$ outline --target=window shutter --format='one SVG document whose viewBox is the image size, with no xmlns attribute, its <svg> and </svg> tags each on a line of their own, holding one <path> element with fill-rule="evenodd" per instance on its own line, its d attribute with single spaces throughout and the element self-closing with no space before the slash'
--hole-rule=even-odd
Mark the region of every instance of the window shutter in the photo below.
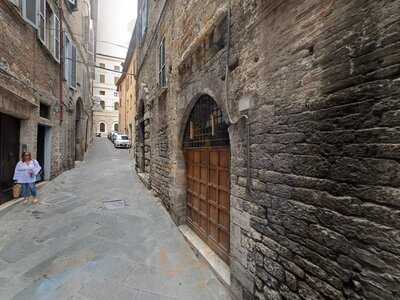
<svg viewBox="0 0 400 300">
<path fill-rule="evenodd" d="M 46 17 L 46 0 L 39 0 L 38 22 L 38 36 L 40 41 L 44 44 L 45 44 L 45 35 Z"/>
<path fill-rule="evenodd" d="M 58 17 L 54 14 L 54 23 L 55 27 L 54 42 L 54 56 L 57 61 L 60 61 L 60 25 L 60 21 Z"/>
<path fill-rule="evenodd" d="M 71 50 L 72 57 L 71 64 L 71 78 L 70 85 L 75 88 L 76 88 L 77 78 L 77 55 L 76 48 L 73 44 L 71 47 L 72 52 Z"/>
<path fill-rule="evenodd" d="M 70 54 L 70 41 L 67 35 L 68 34 L 64 34 L 64 80 L 65 80 L 69 82 L 69 72 L 71 59 Z"/>
<path fill-rule="evenodd" d="M 36 28 L 37 26 L 37 0 L 22 0 L 22 12 L 23 16 L 30 24 Z"/>
</svg>

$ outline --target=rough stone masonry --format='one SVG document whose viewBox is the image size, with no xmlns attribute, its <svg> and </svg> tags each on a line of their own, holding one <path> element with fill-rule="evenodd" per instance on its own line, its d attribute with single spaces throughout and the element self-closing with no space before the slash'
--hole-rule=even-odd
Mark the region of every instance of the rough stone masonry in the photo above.
<svg viewBox="0 0 400 300">
<path fill-rule="evenodd" d="M 145 142 L 143 153 L 152 188 L 161 192 L 177 224 L 185 221 L 185 166 L 182 150 L 181 132 L 194 101 L 198 95 L 207 94 L 214 98 L 227 117 L 229 112 L 237 119 L 239 100 L 250 99 L 249 122 L 242 120 L 230 125 L 231 169 L 231 251 L 230 267 L 234 294 L 240 299 L 305 299 L 400 299 L 400 293 L 400 12 L 400 0 L 342 0 L 287 0 L 231 0 L 231 20 L 214 17 L 228 5 L 226 1 L 149 1 L 149 27 L 143 42 L 143 53 L 139 67 L 139 87 L 139 100 L 145 107 Z M 164 37 L 167 51 L 168 89 L 161 92 L 156 82 L 158 45 Z M 230 55 L 228 78 L 225 73 L 228 46 Z M 207 26 L 216 28 L 207 32 L 207 38 L 200 36 Z M 229 84 L 228 104 L 225 103 L 226 79 Z M 194 40 L 203 40 L 190 50 Z M 228 23 L 230 35 L 223 25 Z M 209 25 L 216 19 L 221 23 Z"/>
</svg>

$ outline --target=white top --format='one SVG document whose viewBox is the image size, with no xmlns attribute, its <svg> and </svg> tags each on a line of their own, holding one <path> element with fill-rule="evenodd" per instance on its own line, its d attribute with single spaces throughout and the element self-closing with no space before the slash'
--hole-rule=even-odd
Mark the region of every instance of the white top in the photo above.
<svg viewBox="0 0 400 300">
<path fill-rule="evenodd" d="M 32 183 L 36 182 L 36 177 L 39 173 L 41 169 L 41 168 L 39 164 L 36 160 L 32 160 L 28 163 L 29 162 L 23 162 L 21 161 L 17 163 L 13 179 L 17 181 L 19 183 Z"/>
</svg>

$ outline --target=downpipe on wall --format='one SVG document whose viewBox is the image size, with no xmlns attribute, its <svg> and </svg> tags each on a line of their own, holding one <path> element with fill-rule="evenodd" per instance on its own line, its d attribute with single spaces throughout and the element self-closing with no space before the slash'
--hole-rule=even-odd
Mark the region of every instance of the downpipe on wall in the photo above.
<svg viewBox="0 0 400 300">
<path fill-rule="evenodd" d="M 237 125 L 241 119 L 245 119 L 247 129 L 246 150 L 246 158 L 247 178 L 247 182 L 246 187 L 250 196 L 251 194 L 251 187 L 250 180 L 251 176 L 250 172 L 250 125 L 248 113 L 249 110 L 247 110 L 247 113 L 242 113 L 237 120 L 233 119 L 230 111 L 229 100 L 229 91 L 230 87 L 229 82 L 229 73 L 231 45 L 231 20 L 232 16 L 231 11 L 231 0 L 229 0 L 228 6 L 227 25 L 227 52 L 226 56 L 225 77 L 225 103 L 227 114 L 228 120 L 231 125 Z"/>
</svg>

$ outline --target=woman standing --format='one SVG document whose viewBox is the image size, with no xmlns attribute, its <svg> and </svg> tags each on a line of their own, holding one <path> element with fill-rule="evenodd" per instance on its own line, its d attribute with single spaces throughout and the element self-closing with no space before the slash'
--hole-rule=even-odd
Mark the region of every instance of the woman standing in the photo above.
<svg viewBox="0 0 400 300">
<path fill-rule="evenodd" d="M 15 169 L 14 178 L 22 187 L 22 195 L 24 198 L 24 204 L 28 204 L 31 196 L 33 198 L 31 203 L 36 204 L 38 203 L 36 185 L 35 187 L 36 177 L 39 173 L 41 169 L 40 165 L 36 160 L 32 160 L 31 153 L 27 152 L 23 152 L 21 157 L 21 161 L 18 162 Z"/>
</svg>

